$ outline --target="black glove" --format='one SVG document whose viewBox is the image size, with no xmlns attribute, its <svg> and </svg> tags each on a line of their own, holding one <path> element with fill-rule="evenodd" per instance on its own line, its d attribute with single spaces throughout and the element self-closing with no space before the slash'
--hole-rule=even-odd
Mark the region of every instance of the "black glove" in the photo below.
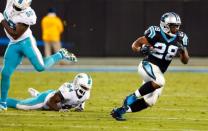
<svg viewBox="0 0 208 131">
<path fill-rule="evenodd" d="M 185 51 L 185 49 L 183 48 L 185 48 L 182 43 L 178 42 L 177 41 L 176 45 L 178 48 L 179 53 L 181 53 Z"/>
<path fill-rule="evenodd" d="M 148 55 L 152 53 L 152 50 L 150 45 L 148 45 L 144 44 L 144 46 L 143 44 L 140 50 L 140 52 L 144 55 Z"/>
</svg>

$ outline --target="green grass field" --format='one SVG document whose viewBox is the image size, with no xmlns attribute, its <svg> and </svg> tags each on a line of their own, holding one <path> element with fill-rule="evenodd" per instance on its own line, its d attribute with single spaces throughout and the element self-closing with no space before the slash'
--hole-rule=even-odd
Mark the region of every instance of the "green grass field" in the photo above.
<svg viewBox="0 0 208 131">
<path fill-rule="evenodd" d="M 140 86 L 141 82 L 140 76 L 136 73 L 89 73 L 93 79 L 93 87 L 90 100 L 86 104 L 86 110 L 83 112 L 67 112 L 63 113 L 51 111 L 22 111 L 9 108 L 7 112 L 0 112 L 0 131 L 7 130 L 34 130 L 38 131 L 53 130 L 57 130 L 61 131 L 65 130 L 70 131 L 208 131 L 208 90 L 207 86 L 208 80 L 208 74 L 204 73 L 173 73 L 169 72 L 165 74 L 166 80 L 166 85 L 162 95 L 155 106 L 141 112 L 133 113 L 129 113 L 124 116 L 129 120 L 122 122 L 115 121 L 109 114 L 112 109 L 113 108 L 121 105 L 124 97 L 133 92 Z M 76 73 L 65 73 L 47 72 L 43 73 L 27 72 L 15 72 L 11 81 L 11 86 L 9 94 L 11 97 L 20 98 L 25 98 L 29 97 L 27 90 L 28 87 L 34 87 L 39 90 L 42 91 L 49 89 L 56 89 L 64 82 L 72 79 Z"/>
</svg>

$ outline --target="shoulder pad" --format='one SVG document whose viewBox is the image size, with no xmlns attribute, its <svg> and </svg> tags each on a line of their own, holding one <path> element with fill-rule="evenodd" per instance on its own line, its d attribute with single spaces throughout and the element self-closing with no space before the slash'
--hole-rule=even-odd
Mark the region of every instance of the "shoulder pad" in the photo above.
<svg viewBox="0 0 208 131">
<path fill-rule="evenodd" d="M 157 26 L 153 26 L 154 30 L 160 32 L 160 27 Z"/>
<path fill-rule="evenodd" d="M 33 9 L 32 8 L 28 8 L 30 9 L 27 9 L 20 15 L 16 21 L 18 23 L 23 23 L 27 25 L 32 25 L 36 24 L 36 20 L 37 18 L 35 13 Z"/>
<path fill-rule="evenodd" d="M 160 28 L 157 26 L 150 26 L 144 33 L 144 35 L 150 38 L 153 38 L 156 34 L 156 32 L 160 32 Z"/>
</svg>

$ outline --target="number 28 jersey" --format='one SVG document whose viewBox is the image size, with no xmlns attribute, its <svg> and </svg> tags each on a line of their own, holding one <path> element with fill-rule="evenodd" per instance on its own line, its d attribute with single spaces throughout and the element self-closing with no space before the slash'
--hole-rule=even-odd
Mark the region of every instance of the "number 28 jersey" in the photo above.
<svg viewBox="0 0 208 131">
<path fill-rule="evenodd" d="M 163 73 L 166 71 L 173 58 L 177 53 L 178 49 L 177 42 L 181 43 L 184 47 L 187 47 L 188 43 L 188 38 L 186 34 L 182 32 L 179 31 L 175 37 L 171 37 L 167 35 L 162 31 L 160 27 L 156 26 L 151 26 L 146 30 L 144 34 L 147 39 L 149 43 L 154 49 L 154 53 L 151 54 L 147 56 L 144 60 L 148 61 L 158 66 Z"/>
</svg>

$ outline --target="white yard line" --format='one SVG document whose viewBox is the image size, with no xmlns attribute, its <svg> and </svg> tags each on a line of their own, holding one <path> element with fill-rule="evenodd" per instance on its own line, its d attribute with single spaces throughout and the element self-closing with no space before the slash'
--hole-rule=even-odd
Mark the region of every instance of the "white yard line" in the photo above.
<svg viewBox="0 0 208 131">
<path fill-rule="evenodd" d="M 186 121 L 184 120 L 191 121 L 208 121 L 208 119 L 196 118 L 187 117 L 185 118 L 169 117 L 158 117 L 160 116 L 155 117 L 145 116 L 147 117 L 141 116 L 137 117 L 130 117 L 134 119 L 139 119 L 154 120 L 177 120 Z M 4 116 L 2 115 L 9 116 L 37 116 L 35 117 L 40 116 L 54 117 L 58 117 L 58 116 L 63 113 L 58 113 L 57 111 L 57 115 L 49 114 L 41 114 L 27 113 L 29 112 L 22 114 L 24 113 L 18 113 L 10 112 L 6 111 L 8 112 L 4 114 L 5 113 L 0 113 L 0 116 Z M 69 114 L 70 112 L 69 113 L 65 113 L 65 115 L 74 116 L 80 116 L 80 113 L 75 114 L 73 113 L 74 114 Z M 106 117 L 107 116 L 102 116 L 102 118 L 108 118 L 110 117 L 110 114 L 109 117 L 108 116 Z M 95 118 L 89 117 L 89 115 L 88 115 L 88 119 L 97 119 Z M 88 114 L 90 114 L 92 113 L 90 112 L 85 112 Z M 95 112 L 94 112 L 91 114 L 95 114 Z M 105 114 L 107 115 L 110 113 Z M 83 118 L 86 119 L 87 119 L 87 118 Z M 97 114 L 99 114 L 98 112 Z"/>
<path fill-rule="evenodd" d="M 122 129 L 125 129 L 129 131 L 129 130 L 141 130 L 144 131 L 144 130 L 147 130 L 147 131 L 207 131 L 207 130 L 199 130 L 197 129 L 197 130 L 194 129 L 190 129 L 190 128 L 181 128 L 181 129 L 161 129 L 161 128 L 152 128 L 150 127 L 150 128 L 143 128 L 142 126 L 141 128 L 133 128 L 133 127 L 128 127 L 128 126 L 116 126 L 116 125 L 115 126 L 106 126 L 105 124 L 104 126 L 97 126 L 97 125 L 85 125 L 83 126 L 83 125 L 58 125 L 58 124 L 55 124 L 55 125 L 45 125 L 45 124 L 42 124 L 42 125 L 39 123 L 37 125 L 34 125 L 34 124 L 25 124 L 23 125 L 23 124 L 13 124 L 11 123 L 11 124 L 2 124 L 1 127 L 12 127 L 13 129 L 14 127 L 21 127 L 24 126 L 24 127 L 33 127 L 34 128 L 34 127 L 44 127 L 44 128 L 47 128 L 50 129 L 51 127 L 57 128 L 58 127 L 58 128 L 83 128 L 84 129 L 88 128 L 88 129 L 96 129 L 99 130 L 100 128 L 102 131 L 103 129 L 115 129 L 115 126 L 116 126 L 116 129 L 119 129 L 122 130 Z M 122 124 L 123 122 L 120 122 Z M 1 129 L 1 128 L 0 129 Z"/>
</svg>

